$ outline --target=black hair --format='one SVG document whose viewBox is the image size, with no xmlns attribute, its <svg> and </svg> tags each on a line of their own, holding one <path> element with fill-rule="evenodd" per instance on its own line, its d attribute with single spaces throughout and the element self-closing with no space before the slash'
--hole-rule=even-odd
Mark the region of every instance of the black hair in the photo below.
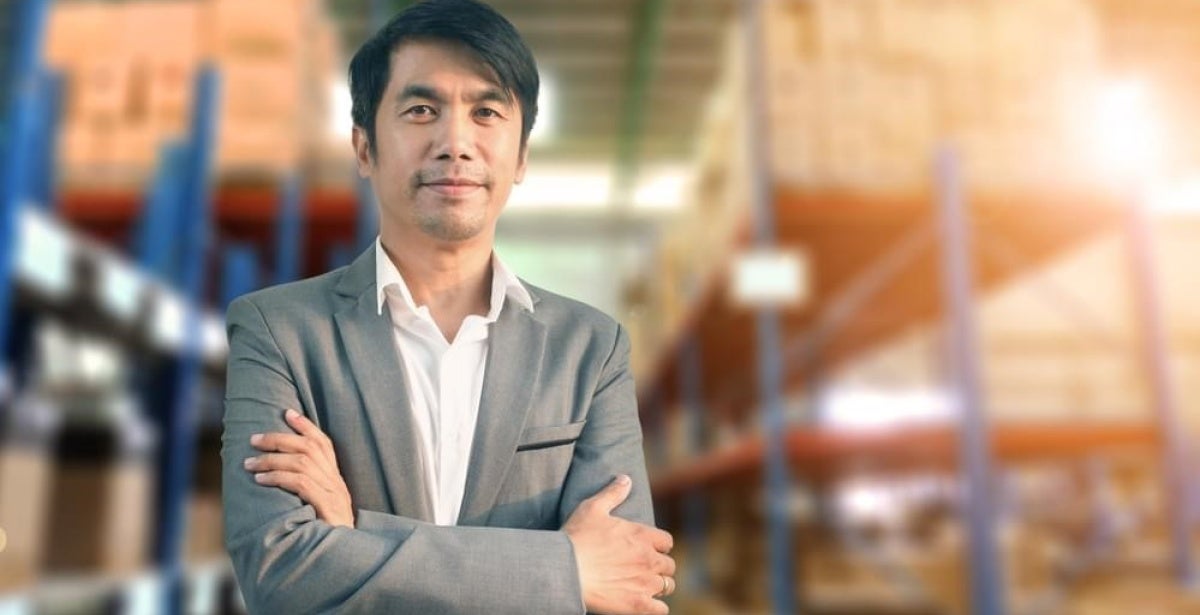
<svg viewBox="0 0 1200 615">
<path fill-rule="evenodd" d="M 352 101 L 352 117 L 355 125 L 365 130 L 371 155 L 376 155 L 375 133 L 375 118 L 390 76 L 391 53 L 402 43 L 412 40 L 433 40 L 463 45 L 491 69 L 502 90 L 509 94 L 515 93 L 520 105 L 522 118 L 521 146 L 525 147 L 536 118 L 539 78 L 533 55 L 513 25 L 493 8 L 476 0 L 425 0 L 410 6 L 393 17 L 384 27 L 361 46 L 352 58 L 349 68 L 349 84 Z"/>
</svg>

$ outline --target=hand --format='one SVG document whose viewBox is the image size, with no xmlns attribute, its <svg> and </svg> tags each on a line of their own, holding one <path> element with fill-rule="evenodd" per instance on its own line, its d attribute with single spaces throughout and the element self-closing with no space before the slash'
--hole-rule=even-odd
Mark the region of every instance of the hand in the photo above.
<svg viewBox="0 0 1200 615">
<path fill-rule="evenodd" d="M 262 485 L 278 487 L 297 495 L 306 503 L 313 506 L 320 519 L 334 526 L 354 527 L 354 514 L 349 491 L 340 473 L 331 440 L 312 422 L 295 410 L 289 409 L 285 412 L 285 420 L 297 434 L 276 433 L 256 434 L 251 437 L 251 445 L 265 454 L 245 459 L 244 467 L 254 473 L 256 482 Z"/>
<path fill-rule="evenodd" d="M 562 528 L 574 545 L 585 605 L 589 612 L 606 615 L 665 614 L 669 612 L 667 605 L 656 597 L 670 595 L 674 590 L 675 561 L 667 555 L 673 546 L 673 539 L 669 533 L 655 528 L 611 516 L 611 511 L 628 497 L 632 483 L 628 476 L 620 476 L 602 490 L 578 506 Z"/>
</svg>

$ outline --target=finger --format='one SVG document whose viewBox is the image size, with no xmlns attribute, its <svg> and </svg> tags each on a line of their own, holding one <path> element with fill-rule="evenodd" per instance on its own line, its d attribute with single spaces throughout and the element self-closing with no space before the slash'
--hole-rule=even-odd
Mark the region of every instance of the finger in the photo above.
<svg viewBox="0 0 1200 615">
<path fill-rule="evenodd" d="M 648 579 L 645 583 L 652 597 L 656 598 L 669 596 L 673 594 L 676 588 L 676 582 L 672 575 L 654 575 L 653 579 Z"/>
<path fill-rule="evenodd" d="M 323 439 L 325 434 L 309 419 L 298 411 L 289 408 L 284 412 L 284 417 L 289 426 L 299 434 L 316 439 Z"/>
<path fill-rule="evenodd" d="M 630 495 L 632 481 L 628 475 L 619 475 L 604 488 L 588 499 L 592 506 L 605 514 L 609 514 Z"/>
<path fill-rule="evenodd" d="M 276 471 L 284 471 L 306 475 L 325 489 L 331 489 L 330 478 L 325 469 L 306 455 L 283 453 L 268 453 L 255 457 L 247 458 L 244 463 L 244 467 L 248 470 L 257 473 Z"/>
<path fill-rule="evenodd" d="M 673 536 L 669 533 L 660 529 L 643 525 L 643 533 L 651 545 L 657 552 L 667 554 L 673 549 Z"/>
<path fill-rule="evenodd" d="M 280 433 L 267 433 L 265 434 L 256 434 L 251 437 L 251 444 L 254 448 L 266 452 L 300 453 L 307 454 L 311 452 L 314 446 L 308 439 L 301 435 Z"/>
<path fill-rule="evenodd" d="M 332 442 L 326 434 L 308 417 L 293 409 L 287 409 L 285 413 L 285 421 L 298 433 L 314 442 L 330 467 L 336 470 L 337 466 L 336 457 L 333 450 Z"/>
<path fill-rule="evenodd" d="M 277 433 L 268 433 L 266 434 L 256 434 L 251 437 L 251 445 L 260 450 L 266 452 L 279 452 L 306 455 L 319 464 L 325 473 L 332 475 L 341 475 L 336 465 L 336 461 L 332 461 L 330 457 L 324 454 L 319 443 L 309 437 L 295 434 Z"/>
<path fill-rule="evenodd" d="M 653 615 L 667 615 L 669 612 L 669 608 L 666 603 L 653 597 L 643 595 L 634 597 L 630 600 L 632 609 L 635 613 L 643 613 Z M 661 591 L 661 582 L 659 588 Z"/>
<path fill-rule="evenodd" d="M 653 597 L 666 596 L 666 590 L 670 588 L 666 575 L 654 574 L 642 576 L 641 582 L 643 594 Z"/>
<path fill-rule="evenodd" d="M 336 471 L 336 467 L 330 467 L 328 459 L 321 450 L 320 444 L 309 437 L 295 434 L 277 433 L 268 433 L 266 434 L 256 434 L 250 438 L 252 446 L 264 452 L 276 452 L 298 454 L 303 454 L 324 465 L 327 470 Z"/>
<path fill-rule="evenodd" d="M 313 504 L 317 493 L 313 482 L 305 475 L 292 472 L 280 471 L 272 471 L 255 474 L 255 481 L 260 485 L 278 487 L 297 495 L 306 503 Z"/>
<path fill-rule="evenodd" d="M 669 577 L 674 577 L 676 570 L 676 564 L 674 559 L 668 556 L 660 554 L 655 554 L 651 562 L 651 570 L 659 574 Z"/>
</svg>

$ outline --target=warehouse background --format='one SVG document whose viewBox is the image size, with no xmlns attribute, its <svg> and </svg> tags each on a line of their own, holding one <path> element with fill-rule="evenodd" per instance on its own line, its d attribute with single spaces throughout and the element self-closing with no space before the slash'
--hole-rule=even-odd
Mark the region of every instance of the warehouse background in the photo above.
<svg viewBox="0 0 1200 615">
<path fill-rule="evenodd" d="M 606 309 L 629 329 L 658 519 L 675 534 L 681 576 L 671 610 L 682 613 L 1055 614 L 1200 613 L 1196 563 L 1200 397 L 1200 96 L 1200 2 L 1177 0 L 496 0 L 534 49 L 545 86 L 528 175 L 501 219 L 497 250 L 524 278 Z M 354 48 L 406 2 L 382 0 L 0 1 L 0 485 L 0 613 L 237 613 L 242 608 L 221 543 L 219 453 L 225 346 L 222 310 L 238 294 L 344 265 L 375 238 L 374 202 L 352 171 L 345 65 Z"/>
</svg>

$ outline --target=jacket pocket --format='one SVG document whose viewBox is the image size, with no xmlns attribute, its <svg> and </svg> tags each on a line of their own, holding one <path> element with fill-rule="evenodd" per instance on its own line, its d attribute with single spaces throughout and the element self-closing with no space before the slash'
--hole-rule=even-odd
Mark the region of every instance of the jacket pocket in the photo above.
<svg viewBox="0 0 1200 615">
<path fill-rule="evenodd" d="M 519 440 L 516 450 L 518 452 L 548 448 L 572 443 L 578 439 L 587 420 L 566 424 L 528 427 L 524 431 Z"/>
</svg>

